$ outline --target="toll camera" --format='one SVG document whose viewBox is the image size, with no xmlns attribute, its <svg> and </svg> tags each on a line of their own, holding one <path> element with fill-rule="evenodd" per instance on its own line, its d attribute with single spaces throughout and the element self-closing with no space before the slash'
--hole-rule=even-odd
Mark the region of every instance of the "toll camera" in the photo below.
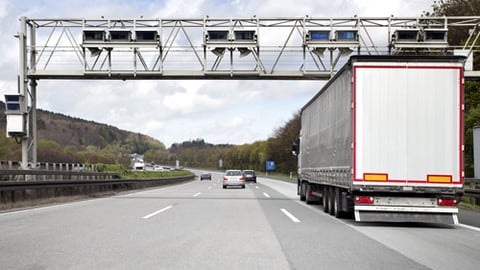
<svg viewBox="0 0 480 270">
<path fill-rule="evenodd" d="M 16 94 L 18 95 L 5 95 L 6 108 L 5 112 L 7 124 L 6 125 L 6 133 L 7 137 L 23 138 L 27 135 L 26 128 L 26 115 L 24 105 L 24 96 Z"/>
</svg>

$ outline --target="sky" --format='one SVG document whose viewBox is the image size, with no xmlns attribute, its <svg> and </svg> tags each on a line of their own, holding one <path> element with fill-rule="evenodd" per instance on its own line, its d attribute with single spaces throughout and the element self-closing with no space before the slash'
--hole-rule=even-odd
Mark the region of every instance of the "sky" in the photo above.
<svg viewBox="0 0 480 270">
<path fill-rule="evenodd" d="M 244 144 L 267 139 L 274 135 L 274 131 L 290 120 L 296 112 L 318 92 L 325 81 L 219 80 L 194 80 L 176 81 L 172 80 L 126 81 L 43 80 L 38 82 L 37 108 L 114 126 L 122 129 L 148 135 L 162 142 L 169 148 L 171 144 L 199 138 L 213 144 Z M 76 0 L 61 1 L 55 0 L 0 0 L 0 33 L 3 39 L 0 45 L 0 100 L 4 101 L 4 94 L 17 94 L 17 78 L 19 67 L 19 42 L 14 36 L 20 29 L 19 17 L 24 16 L 31 18 L 106 18 L 176 18 L 204 18 L 207 14 L 211 18 L 248 18 L 254 15 L 260 18 L 290 17 L 295 18 L 307 15 L 314 17 L 335 17 L 370 16 L 375 17 L 402 16 L 415 17 L 431 9 L 434 0 L 341 0 L 335 1 L 315 0 L 297 0 L 293 1 L 277 0 L 140 0 L 134 1 L 118 0 L 92 1 Z"/>
</svg>

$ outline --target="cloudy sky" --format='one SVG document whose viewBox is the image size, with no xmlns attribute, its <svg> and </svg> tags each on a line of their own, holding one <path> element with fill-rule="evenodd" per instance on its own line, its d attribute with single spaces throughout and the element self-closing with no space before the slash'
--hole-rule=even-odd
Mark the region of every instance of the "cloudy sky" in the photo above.
<svg viewBox="0 0 480 270">
<path fill-rule="evenodd" d="M 168 147 L 173 143 L 198 138 L 217 144 L 224 143 L 241 144 L 268 139 L 276 128 L 283 126 L 322 86 L 322 81 L 250 81 L 218 80 L 214 81 L 200 80 L 178 81 L 168 80 L 158 81 L 80 81 L 47 80 L 38 82 L 38 108 L 111 125 L 127 130 L 142 133 L 160 140 Z M 391 15 L 414 17 L 431 8 L 433 0 L 297 0 L 293 1 L 279 0 L 132 0 L 105 0 L 98 1 L 70 0 L 66 1 L 50 0 L 0 0 L 0 32 L 3 39 L 0 45 L 0 100 L 4 100 L 4 94 L 17 93 L 17 78 L 19 62 L 18 41 L 14 36 L 19 30 L 21 16 L 33 18 L 82 18 L 93 19 L 102 17 L 109 18 L 188 18 L 202 18 L 207 15 L 213 18 L 247 18 L 255 15 L 261 18 L 270 17 L 302 17 L 308 14 L 313 17 L 338 17 L 365 16 L 386 17 Z"/>
</svg>

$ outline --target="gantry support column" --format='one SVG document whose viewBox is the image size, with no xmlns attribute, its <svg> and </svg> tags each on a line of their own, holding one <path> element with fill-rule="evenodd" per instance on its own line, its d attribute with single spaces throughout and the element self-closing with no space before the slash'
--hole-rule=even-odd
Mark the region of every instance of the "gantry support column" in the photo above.
<svg viewBox="0 0 480 270">
<path fill-rule="evenodd" d="M 35 27 L 31 26 L 28 28 L 26 17 L 20 17 L 21 24 L 20 31 L 18 35 L 19 41 L 20 58 L 19 77 L 19 95 L 23 95 L 24 109 L 24 118 L 26 122 L 26 136 L 22 140 L 22 156 L 21 169 L 27 169 L 32 166 L 36 167 L 37 159 L 37 123 L 36 118 L 37 81 L 34 79 L 29 79 L 28 76 L 29 69 L 31 71 L 35 71 L 36 59 L 36 34 Z M 30 65 L 28 65 L 28 56 L 27 40 L 28 30 L 30 30 Z"/>
</svg>

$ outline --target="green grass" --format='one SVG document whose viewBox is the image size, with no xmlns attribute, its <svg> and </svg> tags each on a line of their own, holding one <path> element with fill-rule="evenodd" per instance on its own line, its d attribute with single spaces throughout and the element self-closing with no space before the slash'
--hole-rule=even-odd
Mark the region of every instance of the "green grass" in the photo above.
<svg viewBox="0 0 480 270">
<path fill-rule="evenodd" d="M 463 201 L 458 204 L 458 208 L 461 209 L 475 211 L 479 211 L 480 213 L 480 207 L 479 205 L 471 204 L 468 199 L 464 198 L 464 201 Z"/>
<path fill-rule="evenodd" d="M 127 179 L 153 179 L 160 178 L 175 177 L 190 176 L 194 174 L 189 171 L 184 170 L 168 171 L 135 171 L 127 170 L 129 171 L 125 171 L 121 174 L 120 174 L 122 178 Z"/>
<path fill-rule="evenodd" d="M 295 183 L 297 182 L 297 178 L 296 174 L 292 175 L 292 178 L 289 177 L 291 176 L 286 174 L 275 172 L 268 172 L 268 177 L 285 180 L 295 182 Z M 257 176 L 266 176 L 266 173 L 262 172 L 257 172 Z"/>
</svg>

